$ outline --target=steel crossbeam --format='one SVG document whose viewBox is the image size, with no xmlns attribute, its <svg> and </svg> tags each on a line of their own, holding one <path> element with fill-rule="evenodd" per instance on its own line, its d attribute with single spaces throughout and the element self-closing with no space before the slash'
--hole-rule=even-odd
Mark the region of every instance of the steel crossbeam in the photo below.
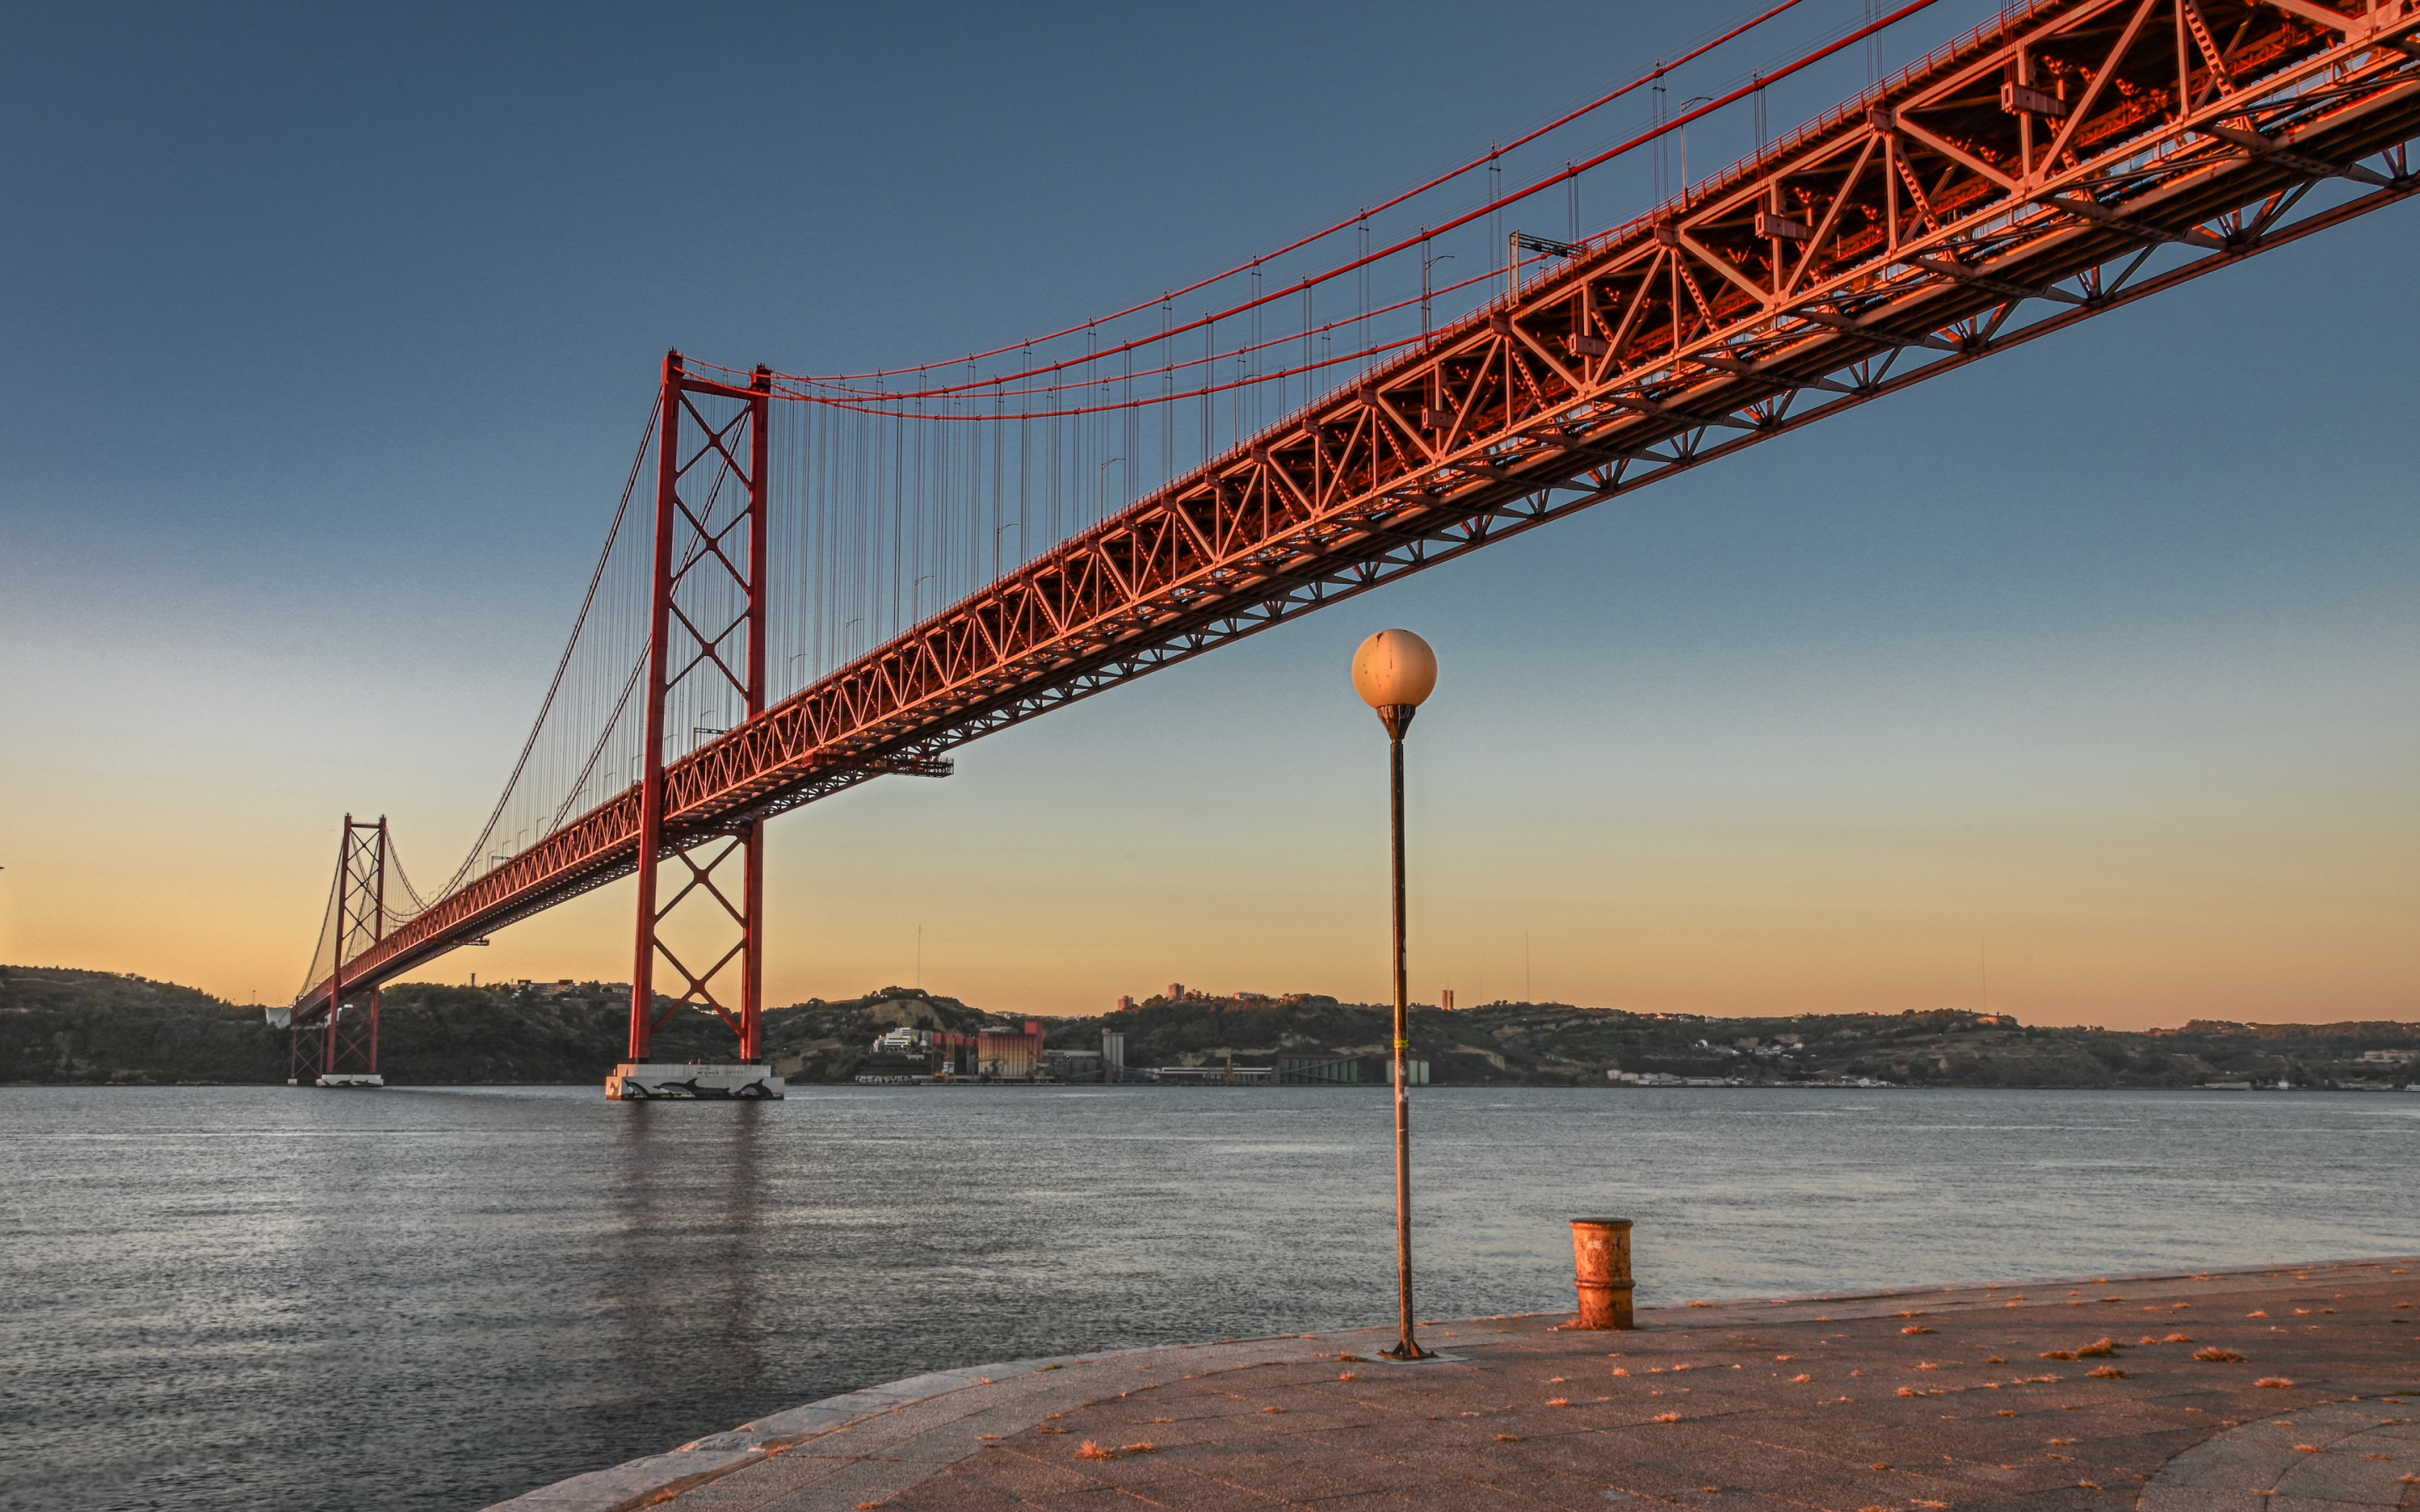
<svg viewBox="0 0 2420 1512">
<path fill-rule="evenodd" d="M 1979 31 L 1649 215 L 1586 243 L 1474 316 L 868 654 L 663 771 L 659 856 L 890 771 L 933 770 L 948 748 L 2307 236 L 2412 194 L 2407 142 L 2420 131 L 2420 16 L 2407 0 L 2341 9 L 2314 0 L 2046 0 Z M 636 789 L 600 806 L 438 903 L 346 968 L 348 980 L 384 980 L 457 944 L 636 869 L 643 797 Z M 2313 187 L 2336 178 L 2369 192 L 2322 209 L 2306 203 Z"/>
</svg>

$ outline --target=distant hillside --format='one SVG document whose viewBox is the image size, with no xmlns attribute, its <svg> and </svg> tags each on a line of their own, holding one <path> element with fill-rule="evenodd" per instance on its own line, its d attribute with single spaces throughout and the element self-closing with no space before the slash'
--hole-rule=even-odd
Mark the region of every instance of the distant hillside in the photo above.
<svg viewBox="0 0 2420 1512">
<path fill-rule="evenodd" d="M 2193 1021 L 2182 1028 L 2137 1033 L 2023 1027 L 2003 1016 L 1951 1012 L 1715 1019 L 1539 1004 L 1497 1003 L 1450 1013 L 1424 1007 L 1413 1011 L 1413 1047 L 1438 1084 L 1608 1086 L 1608 1072 L 1791 1083 L 1848 1076 L 1930 1087 L 2164 1088 L 2240 1079 L 2307 1087 L 2403 1086 L 2413 1077 L 2412 1060 L 2364 1061 L 2365 1052 L 2420 1055 L 2420 1024 L 2387 1022 L 2303 1026 Z M 0 966 L 0 1084 L 283 1083 L 288 1037 L 266 1026 L 262 1013 L 183 986 L 103 972 Z M 599 1083 L 624 1053 L 628 987 L 592 981 L 472 988 L 406 982 L 387 988 L 381 1018 L 381 1069 L 394 1085 Z M 1388 1010 L 1309 994 L 1280 999 L 1187 995 L 1097 1018 L 1047 1020 L 1051 1047 L 1094 1048 L 1104 1029 L 1124 1033 L 1128 1066 L 1273 1063 L 1280 1055 L 1386 1056 L 1390 1037 Z M 809 1001 L 766 1012 L 767 1054 L 782 1075 L 799 1083 L 849 1081 L 882 1030 L 901 1025 L 969 1032 L 1001 1018 L 943 995 L 891 985 L 842 1002 Z M 728 1056 L 733 1039 L 719 1020 L 683 1011 L 657 1034 L 655 1054 L 670 1060 Z"/>
<path fill-rule="evenodd" d="M 109 972 L 0 966 L 0 1084 L 284 1083 L 287 1071 L 287 1033 L 267 1026 L 261 1008 L 237 1006 L 194 989 Z M 599 1083 L 624 1055 L 628 1010 L 628 985 L 594 982 L 468 988 L 409 981 L 387 987 L 380 1011 L 381 1072 L 394 1085 Z M 889 1027 L 908 1024 L 968 1031 L 991 1018 L 953 998 L 889 986 L 844 1002 L 812 1002 L 766 1011 L 767 1053 L 782 1074 L 804 1081 L 850 1079 L 873 1039 Z M 728 1056 L 733 1036 L 718 1019 L 682 1011 L 657 1032 L 653 1054 L 673 1061 Z"/>
<path fill-rule="evenodd" d="M 194 989 L 137 977 L 58 968 L 0 967 L 0 1083 L 157 1082 L 258 1082 L 270 1080 L 269 1041 L 259 1008 L 239 1008 Z M 275 1080 L 284 1081 L 283 1037 L 278 1038 Z"/>
<path fill-rule="evenodd" d="M 2412 1076 L 2412 1062 L 2366 1063 L 2364 1052 L 2420 1053 L 2420 1024 L 2245 1025 L 2196 1020 L 2183 1029 L 2139 1033 L 2021 1026 L 2007 1016 L 1951 1011 L 1723 1019 L 1501 1001 L 1453 1012 L 1416 1007 L 1411 1016 L 1412 1055 L 1430 1061 L 1434 1082 L 1487 1085 L 1604 1085 L 1614 1072 L 1780 1082 L 1861 1076 L 1909 1086 L 2075 1088 L 2189 1087 L 2211 1081 L 2251 1079 L 2313 1087 L 2404 1084 Z M 1047 1041 L 1054 1047 L 1095 1047 L 1104 1029 L 1124 1032 L 1127 1065 L 1271 1064 L 1280 1055 L 1388 1055 L 1391 1039 L 1390 1010 L 1304 994 L 1280 999 L 1188 995 L 1178 1001 L 1156 995 L 1122 1013 L 1054 1022 Z"/>
</svg>

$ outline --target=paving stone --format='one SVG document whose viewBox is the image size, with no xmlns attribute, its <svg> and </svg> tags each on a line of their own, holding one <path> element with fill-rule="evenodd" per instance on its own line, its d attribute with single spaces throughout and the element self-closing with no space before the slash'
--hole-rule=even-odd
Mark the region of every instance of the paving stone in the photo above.
<svg viewBox="0 0 2420 1512">
<path fill-rule="evenodd" d="M 939 1373 L 799 1408 L 675 1451 L 531 1493 L 518 1512 L 602 1512 L 658 1504 L 680 1512 L 834 1512 L 864 1502 L 939 1512 L 995 1512 L 1007 1506 L 1253 1512 L 1275 1506 L 1576 1509 L 1625 1504 L 1831 1512 L 1945 1503 L 1966 1512 L 2135 1507 L 2147 1512 L 2420 1510 L 2420 1485 L 2400 1480 L 2420 1458 L 2420 1400 L 2356 1401 L 2420 1384 L 2412 1316 L 2392 1304 L 2420 1299 L 2420 1286 L 2368 1263 L 1992 1288 L 1943 1288 L 1640 1311 L 1641 1330 L 1619 1335 L 1555 1330 L 1560 1317 L 1479 1319 L 1423 1332 L 1457 1360 L 1402 1367 L 1370 1359 L 1388 1330 L 1023 1362 Z M 1074 1458 L 1085 1438 L 1112 1447 L 1148 1440 L 1161 1449 L 1097 1462 Z M 2124 1347 L 2102 1360 L 2040 1360 L 2107 1336 Z M 2195 1362 L 2191 1351 L 2212 1343 L 2252 1356 L 2242 1364 Z M 2297 1382 L 2287 1390 L 2254 1386 L 2271 1375 Z M 2194 1344 L 2137 1343 L 2185 1332 Z M 2126 1379 L 2089 1378 L 2104 1363 Z"/>
</svg>

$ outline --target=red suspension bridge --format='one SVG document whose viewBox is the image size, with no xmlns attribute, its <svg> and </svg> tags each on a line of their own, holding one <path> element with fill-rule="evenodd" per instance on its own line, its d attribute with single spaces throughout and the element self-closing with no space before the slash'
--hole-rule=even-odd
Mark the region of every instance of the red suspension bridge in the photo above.
<svg viewBox="0 0 2420 1512">
<path fill-rule="evenodd" d="M 1800 4 L 1781 4 L 1539 131 L 1339 224 L 1154 301 L 1027 342 L 919 368 L 821 377 L 717 368 L 673 355 L 579 618 L 507 788 L 460 868 L 425 898 L 397 865 L 384 824 L 346 823 L 334 889 L 293 1015 L 296 1075 L 375 1073 L 380 984 L 493 931 L 635 872 L 639 880 L 628 1060 L 645 1063 L 652 1033 L 682 1007 L 721 1015 L 742 1064 L 760 1059 L 763 828 L 768 818 L 883 774 L 945 776 L 952 747 L 2400 201 L 2418 188 L 2407 153 L 2420 128 L 2420 0 L 2047 0 L 2012 10 L 1776 141 L 1762 143 L 1762 91 L 1931 5 L 1917 0 L 1730 91 L 1667 112 L 1668 79 Z M 1701 183 L 1669 182 L 1669 144 L 1694 122 L 1747 101 L 1758 109 L 1758 150 Z M 1661 202 L 1606 231 L 1583 234 L 1581 187 L 1652 154 Z M 1503 173 L 1540 162 L 1617 100 L 1652 100 L 1646 130 L 1502 191 Z M 1515 227 L 1559 197 L 1569 217 L 1560 238 Z"/>
</svg>

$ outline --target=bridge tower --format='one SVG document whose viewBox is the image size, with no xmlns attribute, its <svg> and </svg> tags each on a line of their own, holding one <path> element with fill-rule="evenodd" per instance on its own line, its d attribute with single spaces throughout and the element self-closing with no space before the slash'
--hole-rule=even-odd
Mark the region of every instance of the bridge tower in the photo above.
<svg viewBox="0 0 2420 1512">
<path fill-rule="evenodd" d="M 713 727 L 672 728 L 710 710 L 736 708 L 744 722 L 766 709 L 768 516 L 770 371 L 760 365 L 747 389 L 690 375 L 676 349 L 664 360 L 657 444 L 657 490 L 641 781 L 635 953 L 627 1059 L 607 1081 L 608 1096 L 616 1100 L 667 1097 L 780 1097 L 783 1084 L 762 1064 L 763 819 L 752 817 L 663 855 L 666 813 L 681 796 L 667 780 L 667 745 L 728 733 Z M 656 1064 L 648 1059 L 654 1033 L 685 1006 L 719 1015 L 737 1037 L 736 1064 Z M 659 959 L 680 988 L 659 1010 L 655 991 Z"/>
<path fill-rule="evenodd" d="M 348 1088 L 384 1086 L 379 1064 L 379 1036 L 381 992 L 377 985 L 347 995 L 344 963 L 384 939 L 388 920 L 385 887 L 389 851 L 387 820 L 382 814 L 375 823 L 357 821 L 348 812 L 342 827 L 334 906 L 334 973 L 327 1010 L 306 1020 L 298 1012 L 289 1022 L 289 1085 L 300 1085 L 308 1074 L 316 1086 Z"/>
</svg>

